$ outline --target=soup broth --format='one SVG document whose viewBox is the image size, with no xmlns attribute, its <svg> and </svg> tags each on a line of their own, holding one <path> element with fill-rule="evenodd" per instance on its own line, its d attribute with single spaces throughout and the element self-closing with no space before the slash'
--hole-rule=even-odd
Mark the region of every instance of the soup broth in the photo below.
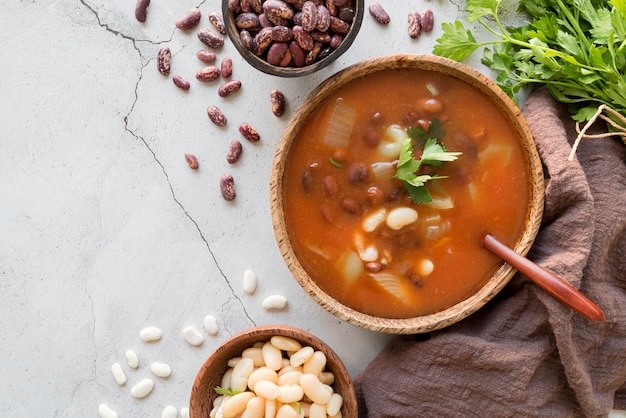
<svg viewBox="0 0 626 418">
<path fill-rule="evenodd" d="M 487 231 L 509 246 L 514 245 L 523 227 L 529 193 L 524 156 L 519 140 L 503 114 L 480 92 L 459 80 L 441 73 L 415 69 L 377 71 L 351 82 L 324 99 L 302 126 L 290 151 L 284 178 L 284 214 L 290 241 L 303 268 L 322 289 L 341 303 L 365 314 L 390 318 L 406 318 L 435 313 L 462 301 L 483 286 L 503 263 L 481 246 Z M 401 143 L 408 137 L 407 129 L 416 126 L 429 134 L 436 128 L 444 132 L 440 140 L 448 151 L 462 152 L 456 161 L 447 162 L 432 172 L 448 178 L 427 181 L 426 185 L 432 197 L 432 203 L 414 204 L 402 183 L 393 177 Z"/>
</svg>

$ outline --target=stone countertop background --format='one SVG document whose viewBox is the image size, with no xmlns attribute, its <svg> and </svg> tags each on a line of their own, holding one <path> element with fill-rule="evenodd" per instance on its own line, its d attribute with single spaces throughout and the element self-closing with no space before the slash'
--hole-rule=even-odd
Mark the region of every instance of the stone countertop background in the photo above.
<svg viewBox="0 0 626 418">
<path fill-rule="evenodd" d="M 233 78 L 243 81 L 242 90 L 226 99 L 216 95 L 219 82 L 199 83 L 193 75 L 202 65 L 194 54 L 203 47 L 194 31 L 175 30 L 174 21 L 195 6 L 204 12 L 200 26 L 210 27 L 206 14 L 221 10 L 221 1 L 153 0 L 144 25 L 134 18 L 135 1 L 107 0 L 3 1 L 0 17 L 3 64 L 0 68 L 0 279 L 0 319 L 4 327 L 0 337 L 0 416 L 75 417 L 98 416 L 98 405 L 106 403 L 122 417 L 158 417 L 166 406 L 187 407 L 193 378 L 206 357 L 229 336 L 255 325 L 283 323 L 303 328 L 324 339 L 339 355 L 355 377 L 385 344 L 389 336 L 364 330 L 338 320 L 317 305 L 292 278 L 275 244 L 269 209 L 269 175 L 275 146 L 291 112 L 320 81 L 358 60 L 390 53 L 430 53 L 444 22 L 464 17 L 462 4 L 442 0 L 380 1 L 393 19 L 386 27 L 375 22 L 366 10 L 361 31 L 350 50 L 330 66 L 313 75 L 295 79 L 283 79 L 260 73 L 244 62 L 228 39 L 217 58 L 233 58 Z M 407 11 L 433 9 L 436 29 L 414 40 L 407 35 Z M 269 92 L 279 88 L 288 99 L 287 113 L 279 119 L 270 112 Z M 220 197 L 219 178 L 226 172 L 233 174 L 238 197 L 232 203 Z M 158 74 L 155 57 L 162 45 L 172 50 L 172 69 L 169 78 Z M 132 399 L 129 388 L 147 376 L 155 381 L 155 389 L 146 399 Z M 271 294 L 286 295 L 289 307 L 280 311 L 265 311 L 260 303 Z M 229 122 L 221 129 L 210 123 L 205 110 L 210 103 L 221 107 Z M 241 160 L 231 167 L 225 159 L 230 140 L 240 139 L 244 148 Z M 191 324 L 206 338 L 202 346 L 194 348 L 183 339 L 182 330 Z M 237 129 L 241 122 L 248 122 L 262 135 L 259 143 L 243 141 Z M 140 329 L 155 325 L 164 332 L 161 341 L 146 344 L 139 337 Z M 174 373 L 167 379 L 155 377 L 148 367 L 153 360 L 170 364 Z M 259 284 L 253 296 L 243 292 L 243 273 L 247 269 L 255 271 Z M 111 364 L 120 362 L 129 381 L 122 388 L 112 379 Z M 220 333 L 214 337 L 203 331 L 203 318 L 210 314 L 217 318 Z M 178 73 L 191 82 L 188 93 L 175 88 L 170 78 Z M 124 354 L 130 348 L 139 355 L 139 369 L 129 369 Z M 198 156 L 200 169 L 190 170 L 183 156 L 187 151 Z M 485 72 L 477 54 L 467 63 Z"/>
</svg>

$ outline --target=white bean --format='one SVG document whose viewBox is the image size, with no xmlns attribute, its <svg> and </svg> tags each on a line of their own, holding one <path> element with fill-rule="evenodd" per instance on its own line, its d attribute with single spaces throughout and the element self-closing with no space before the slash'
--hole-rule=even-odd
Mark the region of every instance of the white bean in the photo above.
<svg viewBox="0 0 626 418">
<path fill-rule="evenodd" d="M 290 365 L 294 367 L 300 366 L 306 362 L 314 353 L 314 348 L 307 346 L 302 348 L 290 356 Z"/>
<path fill-rule="evenodd" d="M 265 405 L 265 418 L 275 418 L 277 410 L 277 404 L 275 400 L 266 400 Z"/>
<path fill-rule="evenodd" d="M 228 388 L 232 386 L 231 381 L 232 383 L 232 374 L 234 369 L 233 368 L 229 368 L 224 374 L 221 381 L 221 385 L 220 386 L 224 388 Z"/>
<path fill-rule="evenodd" d="M 290 352 L 294 352 L 299 350 L 303 347 L 299 342 L 291 338 L 284 336 L 274 336 L 269 340 L 274 346 L 281 350 Z"/>
<path fill-rule="evenodd" d="M 242 357 L 235 357 L 230 359 L 229 359 L 227 363 L 228 367 L 233 367 L 240 361 Z"/>
<path fill-rule="evenodd" d="M 246 408 L 242 414 L 240 418 L 264 418 L 265 412 L 265 403 L 266 403 L 265 399 L 257 396 L 248 401 Z"/>
<path fill-rule="evenodd" d="M 150 368 L 153 374 L 159 377 L 166 378 L 170 376 L 172 372 L 171 367 L 167 364 L 160 362 L 156 362 L 156 361 L 151 363 Z"/>
<path fill-rule="evenodd" d="M 243 288 L 246 293 L 250 295 L 251 295 L 255 292 L 257 285 L 257 278 L 255 273 L 251 270 L 247 270 L 244 272 L 243 281 Z"/>
<path fill-rule="evenodd" d="M 419 261 L 418 266 L 418 273 L 423 277 L 430 275 L 433 272 L 434 268 L 434 263 L 429 259 L 423 259 Z"/>
<path fill-rule="evenodd" d="M 386 219 L 386 223 L 388 227 L 394 230 L 399 230 L 405 226 L 412 224 L 418 220 L 418 212 L 412 208 L 406 207 L 399 207 L 390 211 Z"/>
<path fill-rule="evenodd" d="M 328 403 L 326 408 L 326 412 L 327 414 L 332 416 L 337 414 L 340 410 L 343 404 L 343 400 L 342 396 L 338 393 L 333 393 Z"/>
<path fill-rule="evenodd" d="M 114 378 L 116 382 L 119 386 L 122 386 L 126 384 L 127 379 L 125 374 L 120 364 L 120 363 L 117 362 L 112 364 L 111 369 Z"/>
<path fill-rule="evenodd" d="M 369 214 L 363 219 L 362 224 L 362 229 L 366 232 L 372 232 L 376 230 L 385 220 L 387 215 L 385 208 L 381 208 Z"/>
<path fill-rule="evenodd" d="M 135 398 L 140 399 L 145 397 L 151 393 L 154 387 L 154 381 L 148 378 L 146 378 L 135 384 L 131 389 L 131 395 Z"/>
<path fill-rule="evenodd" d="M 98 411 L 101 418 L 118 418 L 118 414 L 107 405 L 103 403 L 99 405 Z"/>
<path fill-rule="evenodd" d="M 188 407 L 182 407 L 180 411 L 181 418 L 190 418 L 189 409 Z"/>
<path fill-rule="evenodd" d="M 177 418 L 178 415 L 177 410 L 174 406 L 170 405 L 169 405 L 165 407 L 162 413 L 162 418 Z"/>
<path fill-rule="evenodd" d="M 268 400 L 276 400 L 280 395 L 280 387 L 274 383 L 267 381 L 260 381 L 255 384 L 255 393 L 259 396 Z"/>
<path fill-rule="evenodd" d="M 303 397 L 304 393 L 303 390 L 299 384 L 288 384 L 286 385 L 279 386 L 279 395 L 277 398 L 278 401 L 286 404 L 290 403 L 294 403 L 300 401 Z"/>
<path fill-rule="evenodd" d="M 241 414 L 246 408 L 248 401 L 255 397 L 254 392 L 245 391 L 232 396 L 224 401 L 221 407 L 222 414 L 223 418 L 233 418 Z"/>
<path fill-rule="evenodd" d="M 290 366 L 285 366 L 280 370 L 278 371 L 278 375 L 279 377 L 283 375 L 284 374 L 294 371 L 297 371 L 302 372 L 302 366 L 292 367 L 294 366 L 288 365 Z"/>
<path fill-rule="evenodd" d="M 254 364 L 252 359 L 248 358 L 243 358 L 234 366 L 232 374 L 230 387 L 234 390 L 242 392 L 246 390 L 247 386 L 248 379 L 254 368 Z"/>
<path fill-rule="evenodd" d="M 202 345 L 204 341 L 204 337 L 198 332 L 196 328 L 192 326 L 189 326 L 183 329 L 183 335 L 185 339 L 190 345 L 194 346 L 198 346 Z"/>
<path fill-rule="evenodd" d="M 315 403 L 318 403 L 324 405 L 330 400 L 331 394 L 325 389 L 325 385 L 321 383 L 316 375 L 310 373 L 306 373 L 302 375 L 300 380 L 300 384 L 306 396 Z"/>
<path fill-rule="evenodd" d="M 271 369 L 276 370 L 280 370 L 282 367 L 282 354 L 280 350 L 269 341 L 264 344 L 262 349 L 262 353 L 264 361 L 265 361 L 265 365 Z"/>
<path fill-rule="evenodd" d="M 278 295 L 272 295 L 265 298 L 262 304 L 263 308 L 267 310 L 279 310 L 284 309 L 287 305 L 287 300 L 284 296 L 276 294 Z"/>
<path fill-rule="evenodd" d="M 327 416 L 326 407 L 327 406 L 316 403 L 312 403 L 309 412 L 309 418 L 326 418 Z"/>
<path fill-rule="evenodd" d="M 337 414 L 330 416 L 329 414 L 328 418 L 343 418 L 343 416 L 340 410 Z"/>
<path fill-rule="evenodd" d="M 320 351 L 315 351 L 307 361 L 303 365 L 303 373 L 309 373 L 313 374 L 318 377 L 325 368 L 326 366 L 326 357 L 324 353 Z"/>
<path fill-rule="evenodd" d="M 140 337 L 143 341 L 148 342 L 152 342 L 160 340 L 162 336 L 162 332 L 159 328 L 151 326 L 145 328 L 140 331 Z"/>
<path fill-rule="evenodd" d="M 248 387 L 254 391 L 256 383 L 263 381 L 269 381 L 275 384 L 278 384 L 278 377 L 277 372 L 273 370 L 266 367 L 260 367 L 251 373 L 248 379 Z"/>
<path fill-rule="evenodd" d="M 320 374 L 319 378 L 321 382 L 327 385 L 331 385 L 334 383 L 335 379 L 333 372 L 325 371 L 321 373 Z"/>
<path fill-rule="evenodd" d="M 299 418 L 298 412 L 297 411 L 294 406 L 290 405 L 281 405 L 276 414 L 276 418 Z"/>
<path fill-rule="evenodd" d="M 136 369 L 138 368 L 139 362 L 137 354 L 132 350 L 126 350 L 125 354 L 129 367 Z"/>
<path fill-rule="evenodd" d="M 250 358 L 253 360 L 255 368 L 256 367 L 260 367 L 265 365 L 265 361 L 263 357 L 262 348 L 252 347 L 251 348 L 245 349 L 242 353 L 242 357 L 245 358 Z"/>
<path fill-rule="evenodd" d="M 283 374 L 279 376 L 276 383 L 281 386 L 283 385 L 294 384 L 299 384 L 300 380 L 301 377 L 303 373 L 295 370 L 290 372 Z"/>
<path fill-rule="evenodd" d="M 210 335 L 214 336 L 218 334 L 218 328 L 217 319 L 212 315 L 206 315 L 203 322 L 204 328 L 206 332 Z"/>
</svg>

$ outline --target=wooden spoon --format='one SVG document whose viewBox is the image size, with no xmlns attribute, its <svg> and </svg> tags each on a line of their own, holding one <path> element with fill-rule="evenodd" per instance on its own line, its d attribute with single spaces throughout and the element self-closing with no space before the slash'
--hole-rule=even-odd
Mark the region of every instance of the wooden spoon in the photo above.
<svg viewBox="0 0 626 418">
<path fill-rule="evenodd" d="M 595 321 L 603 321 L 606 319 L 603 311 L 593 302 L 563 279 L 545 269 L 526 258 L 521 256 L 489 234 L 486 234 L 483 241 L 483 246 L 488 250 L 517 269 L 544 290 L 565 304 L 587 317 Z"/>
</svg>

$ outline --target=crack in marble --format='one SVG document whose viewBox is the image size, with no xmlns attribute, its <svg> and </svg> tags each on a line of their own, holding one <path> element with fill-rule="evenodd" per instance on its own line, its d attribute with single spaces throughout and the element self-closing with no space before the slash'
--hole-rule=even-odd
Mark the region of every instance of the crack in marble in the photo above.
<svg viewBox="0 0 626 418">
<path fill-rule="evenodd" d="M 98 25 L 114 35 L 130 41 L 133 45 L 143 63 L 134 89 L 134 95 L 135 97 L 130 109 L 123 118 L 124 124 L 124 130 L 144 145 L 162 171 L 171 194 L 172 198 L 184 215 L 194 226 L 197 232 L 207 249 L 219 273 L 226 283 L 233 296 L 241 306 L 245 316 L 253 325 L 255 323 L 248 313 L 242 300 L 236 293 L 230 281 L 219 264 L 217 259 L 201 229 L 197 221 L 191 216 L 182 203 L 177 197 L 175 191 L 165 167 L 149 144 L 146 139 L 134 132 L 129 126 L 129 118 L 133 112 L 139 99 L 138 90 L 140 84 L 143 78 L 143 71 L 152 59 L 146 60 L 136 42 L 144 42 L 157 45 L 171 41 L 174 33 L 173 31 L 168 41 L 159 42 L 137 39 L 120 31 L 113 29 L 106 23 L 102 23 L 98 11 L 84 0 L 79 0 L 97 19 Z M 199 7 L 204 4 L 206 0 L 204 0 L 197 5 Z"/>
</svg>

